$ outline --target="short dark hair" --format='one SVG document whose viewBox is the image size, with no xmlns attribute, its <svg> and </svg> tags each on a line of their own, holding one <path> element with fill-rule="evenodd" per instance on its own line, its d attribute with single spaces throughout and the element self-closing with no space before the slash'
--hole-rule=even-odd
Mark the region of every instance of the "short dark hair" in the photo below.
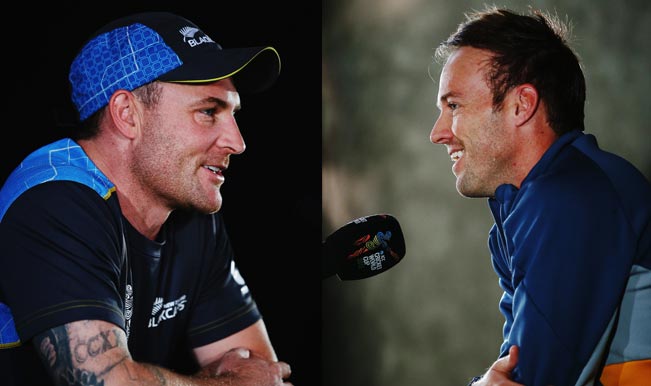
<svg viewBox="0 0 651 386">
<path fill-rule="evenodd" d="M 559 135 L 571 130 L 584 130 L 584 107 L 586 95 L 585 80 L 577 54 L 570 48 L 568 41 L 571 34 L 571 25 L 561 20 L 555 15 L 531 9 L 529 15 L 519 14 L 509 10 L 490 6 L 482 11 L 476 11 L 466 15 L 466 19 L 450 37 L 439 45 L 435 54 L 438 61 L 446 60 L 452 52 L 461 47 L 467 46 L 490 51 L 493 55 L 489 64 L 488 83 L 492 90 L 494 109 L 501 109 L 506 93 L 518 84 L 529 83 L 536 88 L 547 110 L 547 120 L 554 132 Z"/>
</svg>

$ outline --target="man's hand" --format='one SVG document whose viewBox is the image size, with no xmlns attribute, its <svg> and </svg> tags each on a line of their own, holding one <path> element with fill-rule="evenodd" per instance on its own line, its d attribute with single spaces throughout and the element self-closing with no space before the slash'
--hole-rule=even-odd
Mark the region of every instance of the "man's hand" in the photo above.
<svg viewBox="0 0 651 386">
<path fill-rule="evenodd" d="M 473 384 L 473 386 L 525 386 L 510 380 L 512 371 L 515 367 L 517 363 L 519 350 L 517 346 L 510 346 L 509 354 L 497 360 L 488 370 L 481 379 Z"/>
<path fill-rule="evenodd" d="M 289 382 L 283 381 L 290 376 L 291 372 L 290 366 L 286 363 L 281 361 L 269 361 L 245 348 L 234 348 L 224 353 L 220 359 L 204 367 L 196 376 L 205 379 L 220 378 L 218 379 L 228 378 L 232 380 L 233 384 L 240 386 L 292 386 Z"/>
</svg>

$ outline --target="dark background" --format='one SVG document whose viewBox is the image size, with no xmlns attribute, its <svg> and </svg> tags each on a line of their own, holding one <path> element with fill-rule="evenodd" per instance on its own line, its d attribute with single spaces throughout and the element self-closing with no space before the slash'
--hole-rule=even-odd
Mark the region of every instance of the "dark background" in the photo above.
<svg viewBox="0 0 651 386">
<path fill-rule="evenodd" d="M 67 77 L 69 65 L 80 46 L 94 31 L 110 20 L 134 12 L 153 10 L 172 11 L 194 22 L 223 47 L 270 45 L 278 50 L 282 63 L 281 74 L 274 86 L 260 95 L 241 95 L 243 108 L 238 114 L 238 121 L 248 148 L 242 155 L 233 157 L 222 192 L 224 197 L 223 211 L 236 253 L 237 263 L 263 314 L 273 344 L 280 359 L 291 364 L 293 372 L 291 380 L 295 386 L 316 385 L 320 377 L 320 276 L 317 246 L 321 239 L 321 216 L 320 11 L 319 6 L 308 6 L 309 2 L 264 2 L 245 1 L 231 2 L 166 2 L 162 1 L 88 2 L 61 1 L 44 7 L 28 3 L 17 4 L 18 10 L 5 13 L 4 74 L 4 94 L 0 108 L 3 124 L 5 152 L 2 156 L 0 178 L 2 182 L 24 156 L 38 147 L 66 135 L 72 128 L 74 110 L 70 101 Z"/>
</svg>

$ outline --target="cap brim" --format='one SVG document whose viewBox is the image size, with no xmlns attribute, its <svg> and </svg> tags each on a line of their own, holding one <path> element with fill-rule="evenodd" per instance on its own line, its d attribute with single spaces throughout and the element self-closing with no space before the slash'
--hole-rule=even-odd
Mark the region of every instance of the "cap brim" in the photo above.
<svg viewBox="0 0 651 386">
<path fill-rule="evenodd" d="M 203 52 L 201 57 L 194 57 L 191 66 L 185 64 L 165 74 L 161 75 L 158 79 L 162 81 L 178 83 L 208 83 L 232 77 L 239 92 L 252 93 L 263 91 L 272 85 L 280 73 L 281 64 L 278 52 L 272 47 L 248 47 L 244 48 L 221 49 L 217 51 Z"/>
</svg>

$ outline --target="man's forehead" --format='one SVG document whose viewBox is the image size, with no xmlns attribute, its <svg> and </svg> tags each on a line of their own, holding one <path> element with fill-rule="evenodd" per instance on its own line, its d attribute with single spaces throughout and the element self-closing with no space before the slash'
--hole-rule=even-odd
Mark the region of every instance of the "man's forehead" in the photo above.
<svg viewBox="0 0 651 386">
<path fill-rule="evenodd" d="M 484 72 L 490 63 L 493 56 L 490 51 L 467 46 L 466 46 L 456 49 L 458 50 L 453 51 L 444 64 L 443 71 L 449 71 L 453 70 L 457 71 L 476 72 Z"/>
<path fill-rule="evenodd" d="M 440 86 L 449 86 L 449 84 L 463 83 L 465 81 L 479 79 L 485 79 L 490 63 L 491 56 L 490 52 L 486 50 L 482 50 L 470 47 L 462 47 L 452 53 L 444 65 L 441 73 L 440 82 Z"/>
<path fill-rule="evenodd" d="M 196 84 L 191 84 L 167 82 L 163 82 L 165 91 L 171 97 L 178 97 L 182 95 L 186 95 L 195 101 L 199 100 L 206 101 L 220 101 L 223 103 L 236 106 L 240 106 L 240 95 L 230 79 L 224 79 L 215 82 Z"/>
</svg>

